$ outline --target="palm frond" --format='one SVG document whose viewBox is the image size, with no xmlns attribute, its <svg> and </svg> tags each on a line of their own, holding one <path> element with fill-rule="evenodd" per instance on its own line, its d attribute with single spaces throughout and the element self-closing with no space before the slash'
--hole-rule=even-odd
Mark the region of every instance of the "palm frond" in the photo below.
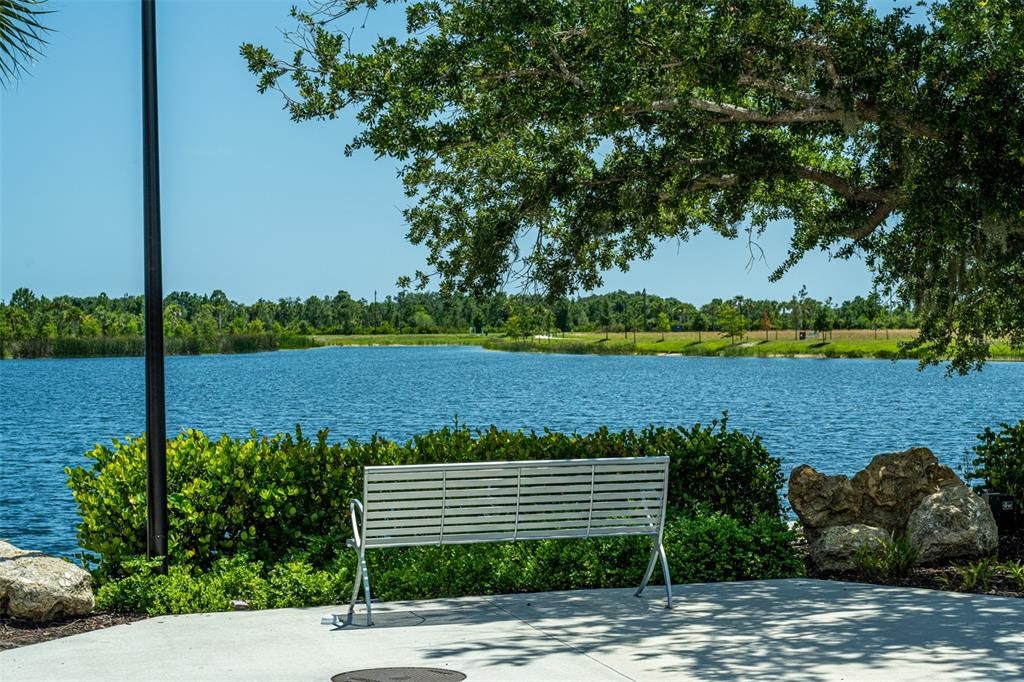
<svg viewBox="0 0 1024 682">
<path fill-rule="evenodd" d="M 41 17 L 50 12 L 41 8 L 46 0 L 0 0 L 0 85 L 6 85 L 13 81 L 24 69 L 26 64 L 41 56 L 41 49 L 46 43 L 44 35 L 51 30 L 41 23 Z"/>
</svg>

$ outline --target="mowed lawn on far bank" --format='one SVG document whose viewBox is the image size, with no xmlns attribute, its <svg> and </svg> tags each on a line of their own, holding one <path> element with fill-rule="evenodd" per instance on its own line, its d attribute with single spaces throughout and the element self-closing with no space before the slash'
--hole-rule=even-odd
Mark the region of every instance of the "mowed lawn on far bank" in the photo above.
<svg viewBox="0 0 1024 682">
<path fill-rule="evenodd" d="M 414 333 L 410 334 L 371 334 L 349 335 L 318 334 L 312 336 L 313 340 L 322 345 L 333 346 L 424 346 L 447 345 L 481 345 L 490 338 L 482 334 L 435 334 Z"/>
<path fill-rule="evenodd" d="M 595 332 L 553 335 L 549 338 L 532 337 L 527 339 L 493 338 L 483 345 L 490 349 L 553 352 L 625 354 L 669 354 L 715 356 L 719 355 L 759 357 L 862 357 L 891 358 L 899 354 L 899 342 L 914 339 L 917 330 L 889 330 L 889 339 L 881 329 L 876 338 L 873 330 L 839 330 L 825 338 L 807 331 L 805 340 L 798 340 L 792 330 L 769 331 L 766 340 L 764 332 L 752 331 L 739 338 L 730 339 L 715 331 L 697 333 L 691 332 L 637 332 L 635 339 L 633 334 Z"/>
<path fill-rule="evenodd" d="M 918 331 L 911 329 L 883 330 L 836 330 L 825 337 L 808 332 L 805 340 L 796 339 L 793 330 L 768 331 L 767 338 L 763 331 L 751 331 L 740 339 L 723 338 L 719 332 L 668 332 L 663 335 L 659 332 L 622 333 L 584 332 L 541 334 L 519 339 L 499 335 L 443 334 L 316 335 L 316 342 L 326 345 L 352 346 L 453 345 L 477 345 L 491 350 L 588 354 L 669 354 L 714 356 L 892 358 L 900 356 L 899 343 L 914 338 Z M 997 343 L 992 346 L 992 359 L 1024 360 L 1024 353 L 1012 351 L 1007 345 Z"/>
</svg>

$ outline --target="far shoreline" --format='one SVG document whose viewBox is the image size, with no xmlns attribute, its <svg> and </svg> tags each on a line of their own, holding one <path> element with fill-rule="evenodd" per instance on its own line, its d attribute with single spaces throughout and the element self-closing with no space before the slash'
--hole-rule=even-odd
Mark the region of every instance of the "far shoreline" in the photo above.
<svg viewBox="0 0 1024 682">
<path fill-rule="evenodd" d="M 702 334 L 700 339 L 694 332 L 668 332 L 663 336 L 657 332 L 638 332 L 636 342 L 593 332 L 569 333 L 563 336 L 542 335 L 518 339 L 495 335 L 319 335 L 312 337 L 323 346 L 350 347 L 400 347 L 464 345 L 498 352 L 522 352 L 583 355 L 642 355 L 672 357 L 745 357 L 779 359 L 855 359 L 919 360 L 914 356 L 900 353 L 899 344 L 916 337 L 916 330 L 892 330 L 890 338 L 873 338 L 874 330 L 839 330 L 827 340 L 811 336 L 802 341 L 797 339 L 757 339 L 755 333 L 749 334 L 742 341 L 731 343 L 714 332 Z M 1012 362 L 1024 360 L 1024 352 L 1014 352 L 1006 346 L 996 345 L 989 361 Z"/>
<path fill-rule="evenodd" d="M 642 355 L 668 357 L 708 357 L 786 359 L 856 359 L 919 360 L 914 355 L 901 353 L 899 344 L 913 338 L 917 330 L 892 330 L 890 338 L 874 338 L 874 330 L 838 330 L 827 339 L 809 335 L 803 340 L 789 338 L 759 339 L 757 332 L 748 334 L 739 341 L 731 342 L 714 332 L 698 334 L 693 332 L 640 332 L 627 338 L 595 332 L 574 332 L 559 336 L 540 335 L 523 338 L 477 334 L 403 334 L 313 335 L 289 338 L 290 342 L 274 348 L 256 348 L 251 351 L 183 353 L 167 353 L 167 357 L 247 354 L 251 352 L 272 352 L 290 350 L 313 350 L 334 347 L 412 348 L 417 347 L 474 346 L 491 351 L 583 355 Z M 78 355 L 49 355 L 3 359 L 65 359 L 139 357 L 141 353 L 126 353 Z M 1003 345 L 994 345 L 989 362 L 1024 362 L 1024 352 L 1016 352 Z"/>
</svg>

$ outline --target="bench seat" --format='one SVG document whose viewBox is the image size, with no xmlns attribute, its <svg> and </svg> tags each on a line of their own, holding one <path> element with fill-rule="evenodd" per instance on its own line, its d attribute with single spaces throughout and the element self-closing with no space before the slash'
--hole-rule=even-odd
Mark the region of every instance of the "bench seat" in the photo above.
<svg viewBox="0 0 1024 682">
<path fill-rule="evenodd" d="M 652 540 L 652 553 L 637 595 L 643 591 L 660 557 L 671 608 L 671 582 L 662 541 L 668 480 L 669 457 L 614 458 L 466 463 L 364 467 L 363 500 L 353 499 L 350 504 L 353 538 L 350 542 L 359 557 L 349 614 L 353 612 L 362 582 L 367 610 L 367 624 L 372 625 L 370 582 L 366 562 L 366 549 L 530 540 L 630 536 L 649 536 Z"/>
</svg>

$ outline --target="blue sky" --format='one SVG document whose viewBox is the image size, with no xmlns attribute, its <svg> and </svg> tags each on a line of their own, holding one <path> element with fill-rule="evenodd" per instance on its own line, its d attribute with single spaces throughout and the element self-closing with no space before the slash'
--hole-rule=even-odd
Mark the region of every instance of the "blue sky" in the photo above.
<svg viewBox="0 0 1024 682">
<path fill-rule="evenodd" d="M 292 123 L 275 95 L 260 96 L 237 50 L 246 41 L 282 48 L 280 29 L 292 26 L 287 13 L 294 0 L 159 0 L 158 39 L 165 290 L 208 292 L 219 287 L 235 300 L 331 294 L 343 288 L 359 298 L 394 293 L 396 278 L 423 266 L 425 250 L 408 244 L 400 210 L 406 203 L 393 163 L 364 151 L 348 159 L 341 152 L 357 128 L 350 115 L 331 122 Z M 139 2 L 119 0 L 51 2 L 53 32 L 43 58 L 0 99 L 0 296 L 7 300 L 15 287 L 26 286 L 43 295 L 142 293 L 142 245 Z M 605 289 L 646 290 L 700 303 L 717 296 L 788 298 L 804 283 L 814 297 L 847 298 L 868 292 L 871 277 L 860 261 L 831 261 L 826 253 L 809 256 L 778 284 L 768 283 L 769 270 L 785 257 L 790 229 L 781 224 L 760 240 L 768 262 L 748 266 L 748 245 L 709 234 L 683 244 L 665 243 L 650 261 L 635 264 L 628 273 L 608 272 Z M 402 14 L 393 10 L 370 17 L 361 40 L 402 30 Z"/>
</svg>

